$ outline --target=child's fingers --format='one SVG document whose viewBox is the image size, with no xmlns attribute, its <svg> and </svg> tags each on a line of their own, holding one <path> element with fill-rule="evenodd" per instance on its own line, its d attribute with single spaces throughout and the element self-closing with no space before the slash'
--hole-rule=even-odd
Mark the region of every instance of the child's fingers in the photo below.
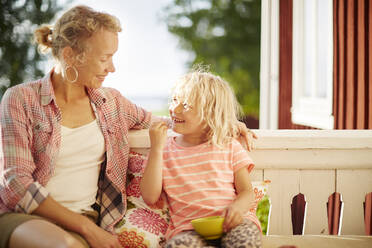
<svg viewBox="0 0 372 248">
<path fill-rule="evenodd" d="M 163 121 L 154 121 L 156 122 L 152 122 L 151 125 L 153 126 L 157 126 L 168 125 Z"/>
<path fill-rule="evenodd" d="M 153 122 L 152 124 L 151 122 L 150 130 L 155 130 L 159 129 L 160 125 L 161 127 L 161 122 Z"/>
<path fill-rule="evenodd" d="M 228 228 L 229 228 L 229 230 L 235 227 L 243 222 L 243 219 L 241 215 L 239 214 L 235 214 L 232 218 L 232 219 Z"/>
<path fill-rule="evenodd" d="M 243 222 L 243 218 L 240 213 L 234 212 L 230 212 L 225 218 L 225 220 L 223 226 L 224 232 L 228 232 L 230 230 Z"/>
<path fill-rule="evenodd" d="M 167 130 L 167 126 L 165 122 L 154 122 L 153 124 L 152 122 L 150 129 L 155 129 L 153 130 L 162 129 L 166 128 Z"/>
<path fill-rule="evenodd" d="M 166 123 L 162 123 L 160 127 L 159 127 L 163 133 L 167 133 L 168 127 Z"/>
<path fill-rule="evenodd" d="M 229 230 L 229 227 L 231 224 L 232 217 L 228 209 L 226 209 L 225 212 L 225 217 L 223 225 L 223 229 L 225 233 L 226 232 Z"/>
<path fill-rule="evenodd" d="M 168 127 L 166 123 L 164 122 L 162 122 L 159 126 L 159 128 L 161 128 L 163 132 L 164 130 L 167 131 Z"/>
<path fill-rule="evenodd" d="M 225 217 L 226 218 L 227 213 L 227 209 L 224 209 L 221 215 L 221 217 Z"/>
</svg>

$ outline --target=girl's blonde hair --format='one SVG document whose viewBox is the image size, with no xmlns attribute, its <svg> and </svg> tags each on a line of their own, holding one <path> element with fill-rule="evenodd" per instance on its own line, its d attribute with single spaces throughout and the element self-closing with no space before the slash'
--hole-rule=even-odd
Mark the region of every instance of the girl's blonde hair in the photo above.
<svg viewBox="0 0 372 248">
<path fill-rule="evenodd" d="M 195 110 L 200 118 L 200 121 L 205 120 L 207 131 L 207 138 L 212 144 L 220 147 L 223 146 L 234 138 L 238 137 L 240 133 L 238 125 L 242 112 L 241 108 L 232 89 L 227 82 L 220 77 L 204 71 L 200 69 L 197 69 L 181 77 L 172 90 L 172 96 L 181 99 Z"/>
<path fill-rule="evenodd" d="M 34 31 L 34 39 L 37 44 L 41 52 L 45 52 L 51 49 L 52 51 L 52 55 L 59 60 L 60 52 L 63 48 L 68 46 L 72 48 L 78 55 L 83 56 L 87 48 L 84 41 L 103 28 L 113 32 L 120 32 L 121 30 L 120 21 L 112 15 L 96 11 L 89 7 L 85 6 L 77 6 L 72 8 L 62 15 L 57 21 L 54 27 L 45 24 L 41 26 Z"/>
</svg>

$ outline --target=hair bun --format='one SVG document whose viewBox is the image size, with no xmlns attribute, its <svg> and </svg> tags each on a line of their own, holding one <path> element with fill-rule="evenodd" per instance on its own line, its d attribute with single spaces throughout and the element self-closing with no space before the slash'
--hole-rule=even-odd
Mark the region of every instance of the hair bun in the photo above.
<svg viewBox="0 0 372 248">
<path fill-rule="evenodd" d="M 42 52 L 47 52 L 45 51 L 52 47 L 52 37 L 53 31 L 51 27 L 52 26 L 44 25 L 35 30 L 34 35 L 34 40 L 38 45 L 39 50 Z"/>
</svg>

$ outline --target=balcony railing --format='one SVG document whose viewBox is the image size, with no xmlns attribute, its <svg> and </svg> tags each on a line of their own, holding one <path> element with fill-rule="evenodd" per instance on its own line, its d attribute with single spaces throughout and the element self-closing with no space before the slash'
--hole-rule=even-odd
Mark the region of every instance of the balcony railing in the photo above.
<svg viewBox="0 0 372 248">
<path fill-rule="evenodd" d="M 371 235 L 372 225 L 372 192 L 372 130 L 254 130 L 259 138 L 255 143 L 255 148 L 250 154 L 256 165 L 255 169 L 251 176 L 251 180 L 270 180 L 269 195 L 271 207 L 268 230 L 268 235 L 290 235 L 295 234 L 318 235 Z M 147 130 L 130 131 L 129 143 L 132 149 L 147 151 L 150 144 Z M 372 246 L 372 236 L 367 236 L 367 242 Z"/>
</svg>

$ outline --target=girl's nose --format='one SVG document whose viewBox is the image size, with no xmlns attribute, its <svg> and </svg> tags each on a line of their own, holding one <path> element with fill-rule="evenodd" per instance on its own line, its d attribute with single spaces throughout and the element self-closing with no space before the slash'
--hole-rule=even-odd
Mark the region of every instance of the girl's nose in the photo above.
<svg viewBox="0 0 372 248">
<path fill-rule="evenodd" d="M 176 104 L 171 107 L 171 110 L 175 113 L 182 113 L 183 111 L 183 105 L 180 103 Z"/>
</svg>

